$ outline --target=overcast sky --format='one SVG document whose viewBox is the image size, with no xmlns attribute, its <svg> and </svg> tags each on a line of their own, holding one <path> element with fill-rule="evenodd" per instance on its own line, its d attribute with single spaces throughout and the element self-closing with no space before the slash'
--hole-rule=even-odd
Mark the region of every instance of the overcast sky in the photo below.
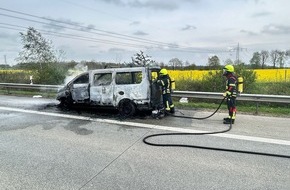
<svg viewBox="0 0 290 190">
<path fill-rule="evenodd" d="M 194 63 L 198 65 L 206 65 L 209 56 L 218 55 L 222 63 L 230 57 L 234 61 L 237 57 L 237 49 L 239 49 L 239 59 L 247 63 L 255 51 L 268 50 L 285 50 L 290 49 L 290 0 L 284 0 L 81 0 L 51 0 L 47 1 L 39 0 L 0 0 L 0 64 L 6 63 L 11 65 L 16 64 L 14 60 L 22 48 L 19 32 L 26 32 L 28 27 L 34 27 L 47 39 L 52 41 L 55 49 L 66 51 L 65 59 L 79 61 L 100 61 L 122 63 L 131 61 L 131 57 L 141 50 L 158 62 L 163 62 L 167 64 L 170 59 L 177 58 L 184 62 Z"/>
</svg>

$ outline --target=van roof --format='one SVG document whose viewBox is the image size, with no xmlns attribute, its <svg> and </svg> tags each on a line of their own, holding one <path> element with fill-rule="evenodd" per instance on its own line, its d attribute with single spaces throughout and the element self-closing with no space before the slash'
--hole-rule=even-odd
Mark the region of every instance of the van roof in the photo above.
<svg viewBox="0 0 290 190">
<path fill-rule="evenodd" d="M 102 71 L 116 71 L 114 70 L 121 71 L 133 71 L 131 70 L 135 71 L 139 71 L 145 69 L 146 67 L 121 67 L 119 68 L 112 68 L 98 69 L 90 70 L 91 72 Z M 147 67 L 148 68 L 151 70 L 158 70 L 161 68 L 157 66 L 153 66 L 155 67 Z"/>
</svg>

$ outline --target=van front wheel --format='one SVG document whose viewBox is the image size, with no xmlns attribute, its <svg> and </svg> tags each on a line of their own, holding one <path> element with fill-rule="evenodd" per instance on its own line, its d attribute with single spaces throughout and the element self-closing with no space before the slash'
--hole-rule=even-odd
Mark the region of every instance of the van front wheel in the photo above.
<svg viewBox="0 0 290 190">
<path fill-rule="evenodd" d="M 130 100 L 122 100 L 119 105 L 119 111 L 120 115 L 128 117 L 129 116 L 133 116 L 136 112 L 136 107 L 134 103 Z"/>
<path fill-rule="evenodd" d="M 58 105 L 62 108 L 68 109 L 72 106 L 73 102 L 72 104 L 72 99 L 68 97 L 66 98 L 64 98 L 60 99 L 60 104 Z"/>
</svg>

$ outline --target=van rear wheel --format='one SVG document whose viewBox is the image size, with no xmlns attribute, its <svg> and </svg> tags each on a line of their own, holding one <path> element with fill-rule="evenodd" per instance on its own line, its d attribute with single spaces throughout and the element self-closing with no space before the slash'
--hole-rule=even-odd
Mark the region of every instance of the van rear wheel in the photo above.
<svg viewBox="0 0 290 190">
<path fill-rule="evenodd" d="M 119 111 L 120 115 L 128 117 L 129 116 L 133 116 L 136 112 L 136 107 L 134 103 L 130 100 L 122 100 L 119 105 Z"/>
</svg>

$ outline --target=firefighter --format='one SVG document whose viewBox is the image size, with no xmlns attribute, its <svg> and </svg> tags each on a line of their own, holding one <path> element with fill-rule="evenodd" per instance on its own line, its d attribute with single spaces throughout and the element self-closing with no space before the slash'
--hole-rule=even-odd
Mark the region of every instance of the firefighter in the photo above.
<svg viewBox="0 0 290 190">
<path fill-rule="evenodd" d="M 223 123 L 226 124 L 230 124 L 230 123 L 234 124 L 236 116 L 236 105 L 237 87 L 237 78 L 234 73 L 234 67 L 231 65 L 226 65 L 223 69 L 223 76 L 225 76 L 227 80 L 226 81 L 226 90 L 223 94 L 223 95 L 226 99 L 229 116 L 225 118 L 224 117 Z"/>
<path fill-rule="evenodd" d="M 166 112 L 174 113 L 175 111 L 174 105 L 172 101 L 171 95 L 172 91 L 171 85 L 172 81 L 168 74 L 168 71 L 164 68 L 159 71 L 159 76 L 157 80 L 157 84 L 159 84 L 161 86 L 163 102 L 163 105 L 165 109 L 165 113 Z"/>
</svg>

